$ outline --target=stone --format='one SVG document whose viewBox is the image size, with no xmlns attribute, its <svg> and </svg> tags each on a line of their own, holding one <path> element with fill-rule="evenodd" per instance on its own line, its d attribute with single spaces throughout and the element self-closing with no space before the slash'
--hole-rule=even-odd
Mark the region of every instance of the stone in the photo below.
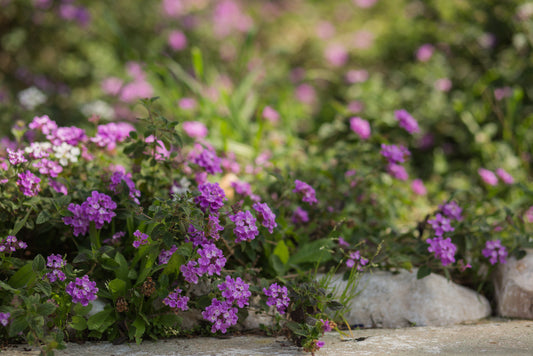
<svg viewBox="0 0 533 356">
<path fill-rule="evenodd" d="M 381 271 L 363 274 L 356 289 L 359 294 L 348 301 L 349 310 L 345 315 L 346 321 L 351 325 L 361 325 L 365 327 L 396 328 L 411 326 L 442 326 L 480 319 L 487 317 L 491 314 L 490 305 L 486 298 L 472 290 L 449 281 L 445 277 L 435 274 L 431 274 L 423 279 L 417 280 L 417 270 L 415 269 L 411 272 L 403 270 L 395 274 L 391 272 Z M 347 284 L 339 274 L 332 278 L 331 287 L 336 288 L 335 294 L 339 295 Z"/>
<path fill-rule="evenodd" d="M 493 279 L 497 304 L 497 309 L 498 315 L 528 319 L 533 319 L 533 249 L 526 249 L 526 256 L 519 260 L 514 257 L 510 257 L 506 264 L 499 264 Z"/>
</svg>

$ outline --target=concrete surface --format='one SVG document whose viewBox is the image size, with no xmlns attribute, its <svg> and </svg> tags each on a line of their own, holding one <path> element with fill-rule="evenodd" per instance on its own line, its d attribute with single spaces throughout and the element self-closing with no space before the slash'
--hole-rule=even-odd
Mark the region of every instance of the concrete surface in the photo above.
<svg viewBox="0 0 533 356">
<path fill-rule="evenodd" d="M 353 339 L 343 337 L 333 331 L 321 338 L 327 345 L 315 354 L 319 356 L 366 355 L 370 356 L 387 355 L 494 355 L 502 356 L 533 355 L 533 320 L 523 320 L 491 319 L 471 324 L 440 327 L 417 327 L 398 329 L 365 329 L 353 331 Z M 196 355 L 204 356 L 263 355 L 297 356 L 307 354 L 288 342 L 282 337 L 274 338 L 255 336 L 238 336 L 225 339 L 209 337 L 171 339 L 154 342 L 146 342 L 140 345 L 126 344 L 115 346 L 109 343 L 69 344 L 66 350 L 55 352 L 59 356 L 87 356 L 91 355 L 122 356 L 151 356 Z M 31 356 L 38 355 L 38 351 L 29 349 L 22 345 L 0 350 L 2 355 L 17 356 Z"/>
</svg>

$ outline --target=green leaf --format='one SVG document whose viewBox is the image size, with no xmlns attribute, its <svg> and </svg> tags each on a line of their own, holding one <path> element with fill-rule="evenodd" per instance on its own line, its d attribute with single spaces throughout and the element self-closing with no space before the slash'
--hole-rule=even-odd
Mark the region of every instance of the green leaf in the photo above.
<svg viewBox="0 0 533 356">
<path fill-rule="evenodd" d="M 289 260 L 290 255 L 289 254 L 289 250 L 287 246 L 283 240 L 280 240 L 277 245 L 273 251 L 273 254 L 278 256 L 280 260 L 283 264 L 287 264 Z"/>
<path fill-rule="evenodd" d="M 417 279 L 421 279 L 431 274 L 431 268 L 427 266 L 421 266 L 418 271 L 417 274 Z"/>
<path fill-rule="evenodd" d="M 337 301 L 331 301 L 327 303 L 327 307 L 330 309 L 334 311 L 340 310 L 344 308 L 344 305 L 341 303 Z"/>
<path fill-rule="evenodd" d="M 28 326 L 29 325 L 25 315 L 20 315 L 12 320 L 9 325 L 9 329 L 8 333 L 10 337 L 13 337 L 18 335 L 19 333 L 24 331 Z"/>
<path fill-rule="evenodd" d="M 19 293 L 20 295 L 21 291 L 12 287 L 6 283 L 2 281 L 0 281 L 0 289 L 2 289 L 13 293 L 18 295 Z"/>
<path fill-rule="evenodd" d="M 113 314 L 113 310 L 109 308 L 97 313 L 93 315 L 88 319 L 87 324 L 89 330 L 94 330 L 99 332 L 103 332 L 115 322 L 115 319 Z"/>
<path fill-rule="evenodd" d="M 74 314 L 78 316 L 82 316 L 86 315 L 92 310 L 93 304 L 88 304 L 87 307 L 77 303 L 75 304 L 74 305 L 73 310 Z"/>
<path fill-rule="evenodd" d="M 76 330 L 81 331 L 86 329 L 87 327 L 87 322 L 85 318 L 81 316 L 73 316 L 72 319 L 72 323 L 71 321 L 70 326 Z"/>
<path fill-rule="evenodd" d="M 137 344 L 140 344 L 142 340 L 142 337 L 144 334 L 146 327 L 145 321 L 141 318 L 138 317 L 133 323 L 132 326 L 136 327 L 135 328 L 135 334 L 134 332 L 135 339 Z"/>
<path fill-rule="evenodd" d="M 43 271 L 45 269 L 46 263 L 44 258 L 42 255 L 38 254 L 33 260 L 32 264 L 32 268 L 35 273 L 39 273 Z"/>
<path fill-rule="evenodd" d="M 46 296 L 50 296 L 52 291 L 51 286 L 49 283 L 41 280 L 41 281 L 36 282 L 35 289 L 37 291 L 41 292 Z"/>
<path fill-rule="evenodd" d="M 203 61 L 202 54 L 199 48 L 195 47 L 194 46 L 191 51 L 193 67 L 197 78 L 202 79 L 203 77 Z"/>
<path fill-rule="evenodd" d="M 190 257 L 191 253 L 192 255 L 193 246 L 192 242 L 188 242 L 190 243 L 184 243 L 179 246 L 176 252 L 178 254 L 185 257 Z"/>
<path fill-rule="evenodd" d="M 184 257 L 175 253 L 174 253 L 169 260 L 167 264 L 162 272 L 162 274 L 167 275 L 172 274 L 174 273 L 179 274 L 179 269 L 184 262 Z"/>
<path fill-rule="evenodd" d="M 37 307 L 37 313 L 42 316 L 46 316 L 45 317 L 51 314 L 55 311 L 57 307 L 53 304 L 48 302 L 44 302 L 46 303 L 40 304 Z"/>
<path fill-rule="evenodd" d="M 49 211 L 42 210 L 37 217 L 36 222 L 37 225 L 42 224 L 48 221 L 51 217 L 51 215 L 47 212 Z"/>
<path fill-rule="evenodd" d="M 177 324 L 181 322 L 181 318 L 175 314 L 165 314 L 160 316 L 158 323 L 163 326 L 168 327 L 173 327 Z"/>
<path fill-rule="evenodd" d="M 124 280 L 128 280 L 128 276 L 129 268 L 128 263 L 123 255 L 119 252 L 115 255 L 115 260 L 118 264 L 119 265 L 118 269 L 115 270 L 115 274 L 117 278 Z"/>
<path fill-rule="evenodd" d="M 20 288 L 25 286 L 36 278 L 36 276 L 33 270 L 31 263 L 28 263 L 23 266 L 9 279 L 8 284 L 14 288 Z"/>
<path fill-rule="evenodd" d="M 319 262 L 323 263 L 331 259 L 332 255 L 329 249 L 333 244 L 333 240 L 325 238 L 324 239 L 317 240 L 307 244 L 304 244 L 294 255 L 290 257 L 289 262 L 290 264 L 297 265 L 303 263 L 314 263 Z"/>
<path fill-rule="evenodd" d="M 117 278 L 112 280 L 108 283 L 108 287 L 114 298 L 119 297 L 117 296 L 122 296 L 126 293 L 127 283 L 123 280 Z"/>
<path fill-rule="evenodd" d="M 14 227 L 9 234 L 15 236 L 26 223 L 30 214 L 32 211 L 31 207 L 26 214 L 24 218 L 20 219 L 20 217 L 16 222 Z"/>
</svg>

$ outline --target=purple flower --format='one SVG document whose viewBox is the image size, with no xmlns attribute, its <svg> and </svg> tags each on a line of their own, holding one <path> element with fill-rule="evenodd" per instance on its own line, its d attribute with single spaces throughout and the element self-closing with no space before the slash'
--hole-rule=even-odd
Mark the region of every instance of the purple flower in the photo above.
<svg viewBox="0 0 533 356">
<path fill-rule="evenodd" d="M 89 228 L 90 222 L 87 218 L 85 213 L 85 209 L 80 205 L 72 203 L 69 203 L 68 210 L 74 215 L 72 216 L 63 217 L 63 222 L 67 225 L 71 225 L 73 228 L 73 234 L 76 236 L 82 235 L 82 236 L 86 234 Z"/>
<path fill-rule="evenodd" d="M 214 244 L 206 244 L 202 246 L 204 247 L 198 249 L 198 253 L 200 256 L 198 260 L 197 274 L 201 275 L 206 274 L 210 276 L 214 274 L 220 275 L 221 269 L 225 266 L 226 260 L 223 254 L 222 250 L 218 249 Z"/>
<path fill-rule="evenodd" d="M 478 169 L 478 173 L 481 178 L 485 183 L 493 186 L 497 185 L 498 181 L 498 179 L 495 174 L 491 171 L 483 168 L 479 168 L 481 169 Z"/>
<path fill-rule="evenodd" d="M 230 215 L 230 218 L 235 224 L 234 232 L 236 236 L 235 242 L 238 243 L 244 241 L 250 241 L 254 239 L 259 233 L 256 224 L 256 218 L 248 211 L 241 211 L 234 215 Z"/>
<path fill-rule="evenodd" d="M 405 158 L 410 155 L 409 151 L 405 146 L 401 145 L 397 146 L 398 145 L 390 145 L 382 144 L 380 153 L 383 157 L 387 158 L 388 162 L 392 164 L 396 164 L 405 162 Z"/>
<path fill-rule="evenodd" d="M 0 253 L 5 252 L 14 252 L 18 249 L 23 249 L 27 248 L 27 244 L 26 243 L 22 241 L 18 241 L 16 237 L 11 235 L 8 235 L 4 240 L 0 240 Z"/>
<path fill-rule="evenodd" d="M 0 324 L 4 326 L 5 328 L 9 323 L 9 319 L 11 315 L 8 311 L 7 313 L 0 313 Z"/>
<path fill-rule="evenodd" d="M 219 290 L 222 291 L 222 295 L 226 300 L 227 302 L 231 303 L 235 302 L 239 308 L 243 308 L 244 306 L 249 305 L 249 300 L 251 293 L 249 290 L 249 284 L 245 283 L 239 276 L 235 280 L 229 276 L 226 276 L 225 282 L 218 285 Z"/>
<path fill-rule="evenodd" d="M 39 168 L 39 173 L 43 174 L 44 175 L 50 175 L 51 177 L 56 178 L 63 170 L 62 166 L 58 163 L 54 161 L 44 158 L 39 161 L 34 163 L 33 164 L 34 167 Z"/>
<path fill-rule="evenodd" d="M 420 131 L 417 121 L 405 110 L 402 109 L 400 110 L 395 111 L 395 118 L 399 121 L 399 125 L 411 134 L 416 133 Z"/>
<path fill-rule="evenodd" d="M 416 53 L 416 57 L 419 61 L 423 62 L 427 62 L 432 57 L 434 50 L 434 46 L 430 44 L 424 44 L 418 48 Z"/>
<path fill-rule="evenodd" d="M 325 342 L 320 340 L 316 340 L 315 343 L 316 347 L 319 349 L 325 346 Z"/>
<path fill-rule="evenodd" d="M 213 183 L 205 182 L 207 183 L 200 184 L 198 188 L 201 194 L 195 198 L 195 203 L 199 205 L 204 212 L 217 213 L 219 209 L 224 205 L 223 201 L 226 200 L 224 190 L 220 187 L 218 183 Z"/>
<path fill-rule="evenodd" d="M 348 52 L 342 44 L 334 43 L 327 46 L 324 52 L 324 56 L 331 66 L 336 67 L 340 67 L 347 63 L 348 57 Z"/>
<path fill-rule="evenodd" d="M 406 181 L 408 178 L 408 174 L 405 168 L 398 164 L 390 163 L 387 165 L 387 169 L 390 175 L 399 180 Z"/>
<path fill-rule="evenodd" d="M 81 278 L 76 278 L 75 282 L 71 282 L 66 286 L 66 291 L 72 298 L 72 302 L 81 304 L 86 307 L 89 303 L 89 301 L 93 301 L 97 298 L 96 294 L 99 290 L 96 286 L 96 282 L 90 281 L 88 275 L 86 275 Z"/>
<path fill-rule="evenodd" d="M 57 269 L 63 268 L 65 266 L 65 262 L 60 254 L 53 254 L 47 257 L 47 267 Z"/>
<path fill-rule="evenodd" d="M 220 236 L 219 232 L 225 230 L 223 229 L 225 228 L 220 225 L 219 217 L 216 215 L 212 215 L 212 214 L 208 216 L 207 229 L 207 234 L 212 238 L 216 240 L 217 240 L 221 237 Z"/>
<path fill-rule="evenodd" d="M 63 184 L 54 180 L 50 179 L 49 179 L 48 183 L 50 184 L 48 185 L 58 193 L 62 193 L 64 195 L 68 195 L 68 192 L 67 187 Z"/>
<path fill-rule="evenodd" d="M 276 110 L 269 106 L 265 106 L 262 112 L 262 116 L 268 121 L 273 122 L 271 123 L 276 123 L 279 121 L 280 117 L 279 113 Z"/>
<path fill-rule="evenodd" d="M 146 234 L 141 232 L 140 230 L 136 230 L 133 235 L 136 237 L 136 238 L 132 245 L 136 248 L 138 248 L 142 245 L 144 245 L 148 244 L 148 239 L 149 235 Z"/>
<path fill-rule="evenodd" d="M 57 281 L 57 280 L 64 281 L 66 278 L 66 276 L 63 271 L 62 271 L 58 269 L 53 269 L 52 271 L 45 274 L 45 276 L 43 276 L 43 279 L 46 278 L 48 279 L 50 283 L 53 283 Z"/>
<path fill-rule="evenodd" d="M 196 267 L 197 263 L 196 261 L 189 261 L 188 263 L 180 266 L 180 270 L 182 273 L 184 278 L 188 283 L 197 284 L 198 282 L 198 268 Z"/>
<path fill-rule="evenodd" d="M 330 320 L 326 320 L 320 319 L 320 321 L 322 325 L 322 331 L 324 332 L 328 332 L 332 331 L 332 327 L 331 322 Z"/>
<path fill-rule="evenodd" d="M 185 98 L 181 98 L 178 102 L 179 107 L 184 110 L 192 110 L 196 108 L 197 104 L 196 100 L 193 98 L 187 97 L 183 97 Z M 188 133 L 186 133 L 192 137 L 199 137 L 199 138 L 207 136 L 207 129 L 204 124 L 200 124 L 204 127 L 200 129 L 202 131 L 194 129 L 195 133 L 194 134 Z M 185 125 L 185 122 L 182 124 Z M 184 130 L 186 130 L 185 128 L 184 126 Z"/>
<path fill-rule="evenodd" d="M 213 323 L 211 330 L 212 334 L 219 330 L 223 333 L 227 333 L 227 328 L 231 326 L 236 325 L 238 318 L 237 314 L 238 308 L 232 307 L 232 303 L 225 301 L 220 301 L 213 297 L 211 305 L 206 308 L 202 313 L 204 319 Z"/>
<path fill-rule="evenodd" d="M 280 314 L 284 314 L 289 305 L 290 300 L 288 296 L 288 289 L 284 286 L 280 286 L 276 283 L 274 283 L 269 286 L 269 289 L 263 288 L 263 292 L 268 298 L 266 304 L 269 306 L 275 306 L 277 310 Z"/>
<path fill-rule="evenodd" d="M 158 257 L 159 263 L 159 265 L 166 264 L 167 264 L 170 259 L 172 256 L 177 250 L 177 249 L 176 245 L 174 245 L 168 250 L 162 250 L 159 255 Z"/>
<path fill-rule="evenodd" d="M 365 258 L 361 256 L 360 251 L 355 251 L 351 253 L 350 252 L 348 260 L 346 262 L 347 267 L 352 268 L 356 266 L 358 271 L 362 271 L 363 270 L 363 266 L 367 265 L 369 261 Z"/>
<path fill-rule="evenodd" d="M 42 180 L 28 170 L 25 171 L 25 172 L 17 174 L 19 178 L 16 183 L 22 193 L 26 196 L 30 197 L 38 195 L 38 194 L 41 189 L 39 183 Z"/>
<path fill-rule="evenodd" d="M 131 177 L 132 177 L 131 173 L 124 173 L 120 171 L 117 171 L 112 174 L 111 178 L 111 182 L 108 188 L 116 194 L 120 192 L 119 184 L 123 181 L 125 182 L 129 190 L 129 196 L 136 204 L 140 204 L 139 200 L 141 193 L 136 187 Z"/>
<path fill-rule="evenodd" d="M 496 171 L 497 176 L 505 183 L 510 185 L 514 183 L 514 178 L 507 172 L 503 169 L 502 168 L 498 168 Z"/>
<path fill-rule="evenodd" d="M 446 217 L 450 219 L 454 219 L 458 221 L 462 221 L 463 217 L 461 216 L 462 212 L 462 210 L 455 201 L 451 201 L 451 202 L 439 206 L 439 208 Z"/>
<path fill-rule="evenodd" d="M 368 121 L 365 120 L 359 117 L 352 117 L 350 120 L 350 126 L 351 130 L 355 132 L 362 140 L 365 140 L 369 138 L 371 134 L 371 129 Z"/>
<path fill-rule="evenodd" d="M 430 245 L 427 250 L 434 253 L 436 258 L 440 259 L 444 267 L 456 261 L 454 256 L 458 247 L 452 243 L 450 238 L 443 239 L 442 236 L 438 236 L 432 239 L 427 239 L 426 242 Z"/>
<path fill-rule="evenodd" d="M 116 147 L 117 143 L 123 142 L 129 135 L 130 131 L 135 131 L 134 127 L 131 124 L 122 122 L 114 123 L 113 122 L 107 124 L 98 126 L 96 136 L 90 139 L 90 141 L 95 143 L 98 147 L 105 147 L 109 151 L 113 151 Z"/>
<path fill-rule="evenodd" d="M 57 130 L 57 125 L 55 121 L 51 120 L 48 116 L 49 115 L 44 115 L 40 117 L 36 116 L 28 126 L 29 128 L 33 130 L 37 130 L 41 131 L 44 135 L 48 135 L 52 133 L 56 128 Z"/>
<path fill-rule="evenodd" d="M 169 293 L 167 297 L 163 299 L 163 303 L 171 308 L 176 308 L 185 311 L 189 309 L 187 304 L 190 298 L 186 296 L 182 296 L 181 294 L 182 290 L 180 288 L 176 288 L 174 291 Z"/>
<path fill-rule="evenodd" d="M 491 241 L 486 241 L 486 247 L 482 251 L 483 257 L 489 258 L 489 262 L 493 265 L 499 261 L 500 263 L 505 264 L 506 262 L 506 258 L 508 254 L 506 248 L 507 247 L 502 246 L 500 240 L 495 240 Z"/>
<path fill-rule="evenodd" d="M 112 198 L 103 193 L 99 193 L 98 191 L 92 191 L 91 196 L 87 198 L 85 202 L 81 204 L 83 209 L 87 220 L 94 222 L 97 229 L 101 229 L 105 222 L 111 223 L 112 218 L 117 215 L 113 210 L 117 208 L 117 204 L 112 200 Z"/>
<path fill-rule="evenodd" d="M 297 207 L 293 214 L 291 218 L 291 222 L 295 224 L 309 222 L 309 216 L 307 212 L 308 211 L 306 211 L 300 207 Z"/>
<path fill-rule="evenodd" d="M 203 123 L 196 121 L 186 121 L 184 122 L 183 122 L 182 126 L 184 130 L 187 135 L 193 138 L 202 138 L 206 137 L 208 133 L 208 129 L 207 128 Z"/>
<path fill-rule="evenodd" d="M 78 143 L 86 140 L 85 130 L 74 126 L 70 127 L 59 127 L 46 136 L 47 138 L 53 145 L 58 146 L 62 144 L 62 143 L 66 143 L 75 147 Z"/>
<path fill-rule="evenodd" d="M 416 195 L 425 195 L 427 194 L 427 190 L 422 180 L 420 179 L 415 179 L 411 184 L 411 188 Z"/>
<path fill-rule="evenodd" d="M 264 227 L 268 228 L 269 231 L 272 235 L 274 227 L 277 227 L 277 223 L 275 221 L 276 216 L 271 210 L 266 203 L 254 203 L 252 207 L 257 212 L 259 219 Z"/>
<path fill-rule="evenodd" d="M 14 151 L 7 147 L 8 159 L 11 165 L 15 166 L 22 163 L 27 162 L 27 160 L 24 156 L 24 151 L 22 150 L 18 150 Z"/>
<path fill-rule="evenodd" d="M 222 160 L 216 154 L 213 148 L 203 147 L 199 145 L 195 147 L 203 150 L 199 154 L 196 150 L 191 152 L 189 156 L 189 160 L 194 163 L 205 169 L 206 172 L 210 174 L 222 173 L 221 164 Z"/>
<path fill-rule="evenodd" d="M 303 193 L 303 196 L 302 201 L 309 203 L 311 205 L 318 202 L 315 195 L 315 190 L 308 184 L 304 182 L 299 180 L 295 180 L 295 190 L 294 188 L 292 192 L 299 193 Z"/>
<path fill-rule="evenodd" d="M 178 30 L 174 30 L 169 33 L 168 38 L 168 44 L 172 50 L 177 51 L 183 50 L 187 45 L 187 38 L 183 32 Z"/>
<path fill-rule="evenodd" d="M 435 235 L 441 237 L 443 236 L 445 232 L 450 232 L 454 231 L 454 229 L 450 224 L 450 220 L 439 213 L 437 213 L 434 219 L 427 220 L 429 221 L 427 222 L 431 225 L 435 232 Z"/>
<path fill-rule="evenodd" d="M 208 243 L 208 239 L 206 238 L 205 233 L 204 231 L 198 230 L 191 224 L 190 223 L 187 234 L 186 239 L 187 242 L 192 242 L 195 247 Z"/>
</svg>

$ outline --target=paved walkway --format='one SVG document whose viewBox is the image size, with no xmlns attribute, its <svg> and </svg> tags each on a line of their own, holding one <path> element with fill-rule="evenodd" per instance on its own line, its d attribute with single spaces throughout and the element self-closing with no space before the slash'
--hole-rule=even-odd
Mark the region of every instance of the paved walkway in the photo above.
<svg viewBox="0 0 533 356">
<path fill-rule="evenodd" d="M 459 325 L 444 327 L 417 327 L 401 329 L 367 329 L 353 331 L 354 339 L 344 339 L 337 333 L 329 333 L 321 339 L 326 342 L 326 346 L 315 355 L 320 356 L 369 355 L 367 356 L 390 355 L 495 355 L 501 356 L 533 355 L 533 321 L 511 321 L 503 319 L 492 319 L 468 325 Z M 306 354 L 282 338 L 273 338 L 254 336 L 239 336 L 223 339 L 210 337 L 173 339 L 154 342 L 145 342 L 141 345 L 127 344 L 115 346 L 109 343 L 69 344 L 66 350 L 56 351 L 57 356 L 87 356 L 91 355 L 122 356 L 160 356 L 183 355 L 216 356 L 257 355 L 302 356 Z M 1 355 L 24 356 L 38 355 L 38 351 L 26 349 L 20 345 L 15 348 L 9 348 L 1 351 Z"/>
</svg>

